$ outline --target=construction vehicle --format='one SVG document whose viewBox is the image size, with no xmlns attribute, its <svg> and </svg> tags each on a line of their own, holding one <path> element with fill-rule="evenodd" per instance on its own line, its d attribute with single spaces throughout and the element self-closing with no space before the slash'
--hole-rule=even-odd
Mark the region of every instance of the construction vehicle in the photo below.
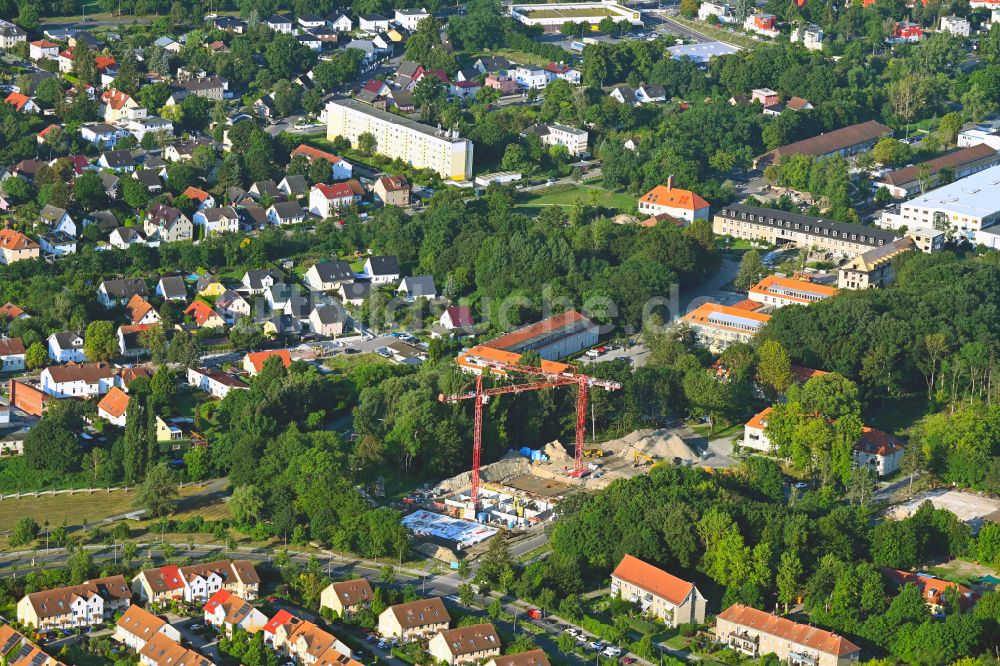
<svg viewBox="0 0 1000 666">
<path fill-rule="evenodd" d="M 647 464 L 655 464 L 656 460 L 651 456 L 636 451 L 634 454 L 634 463 L 639 466 Z"/>
<path fill-rule="evenodd" d="M 592 448 L 590 449 L 585 449 L 583 455 L 586 457 L 596 458 L 600 458 L 604 456 L 604 451 L 599 448 Z"/>
</svg>

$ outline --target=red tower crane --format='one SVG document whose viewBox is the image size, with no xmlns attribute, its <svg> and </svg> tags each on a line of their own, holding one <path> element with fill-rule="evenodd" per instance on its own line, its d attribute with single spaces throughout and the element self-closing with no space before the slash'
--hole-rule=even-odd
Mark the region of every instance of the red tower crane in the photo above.
<svg viewBox="0 0 1000 666">
<path fill-rule="evenodd" d="M 474 433 L 471 498 L 473 508 L 478 507 L 478 496 L 480 481 L 480 464 L 482 445 L 482 428 L 483 406 L 491 396 L 571 385 L 576 385 L 578 389 L 575 455 L 575 464 L 571 476 L 581 477 L 583 473 L 583 456 L 585 441 L 585 422 L 589 388 L 594 385 L 608 390 L 616 390 L 622 388 L 620 383 L 567 372 L 554 372 L 535 367 L 482 359 L 483 365 L 506 374 L 513 372 L 542 377 L 540 381 L 487 388 L 483 388 L 481 375 L 476 376 L 475 390 L 467 393 L 439 396 L 440 402 L 457 402 L 461 400 L 471 399 L 475 400 Z"/>
</svg>

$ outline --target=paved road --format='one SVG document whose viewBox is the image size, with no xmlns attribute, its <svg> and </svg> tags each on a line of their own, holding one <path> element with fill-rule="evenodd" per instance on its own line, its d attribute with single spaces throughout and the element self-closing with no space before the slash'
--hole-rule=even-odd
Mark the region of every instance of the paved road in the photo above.
<svg viewBox="0 0 1000 666">
<path fill-rule="evenodd" d="M 704 34 L 679 23 L 669 18 L 664 13 L 651 13 L 646 15 L 650 25 L 655 27 L 658 32 L 666 31 L 686 39 L 701 43 L 717 41 Z"/>
<path fill-rule="evenodd" d="M 728 304 L 744 299 L 744 295 L 721 289 L 736 277 L 739 267 L 739 260 L 730 254 L 724 254 L 720 268 L 716 275 L 697 287 L 682 293 L 680 297 L 680 312 L 678 316 L 685 314 L 705 302 L 711 301 Z"/>
</svg>

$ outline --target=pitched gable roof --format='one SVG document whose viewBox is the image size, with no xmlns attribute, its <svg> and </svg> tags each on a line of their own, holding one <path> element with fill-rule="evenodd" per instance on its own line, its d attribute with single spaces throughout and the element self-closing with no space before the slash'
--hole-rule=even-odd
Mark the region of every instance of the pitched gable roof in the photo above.
<svg viewBox="0 0 1000 666">
<path fill-rule="evenodd" d="M 709 207 L 709 203 L 703 198 L 691 191 L 678 188 L 660 185 L 655 187 L 640 198 L 640 202 L 649 204 L 694 211 L 704 208 Z"/>
<path fill-rule="evenodd" d="M 694 585 L 630 555 L 626 554 L 611 576 L 618 578 L 668 601 L 675 605 L 680 605 L 693 591 Z"/>
<path fill-rule="evenodd" d="M 843 656 L 858 653 L 861 649 L 845 638 L 831 632 L 807 625 L 797 623 L 742 604 L 734 604 L 717 616 L 718 618 L 802 645 L 822 653 Z"/>
<path fill-rule="evenodd" d="M 139 294 L 135 292 L 126 305 L 126 312 L 130 317 L 133 324 L 137 324 L 148 314 L 154 310 L 153 306 Z"/>
<path fill-rule="evenodd" d="M 398 604 L 389 608 L 403 629 L 408 629 L 433 624 L 450 623 L 451 618 L 441 599 L 437 596 L 429 599 L 418 600 L 413 602 Z"/>
<path fill-rule="evenodd" d="M 291 360 L 289 350 L 285 349 L 279 350 L 271 350 L 256 352 L 248 352 L 247 357 L 256 372 L 260 372 L 267 359 L 275 355 L 280 358 L 285 368 L 291 367 Z"/>
<path fill-rule="evenodd" d="M 113 418 L 119 418 L 125 414 L 130 400 L 130 396 L 116 386 L 110 389 L 102 398 L 98 404 L 98 410 L 104 411 Z"/>
</svg>

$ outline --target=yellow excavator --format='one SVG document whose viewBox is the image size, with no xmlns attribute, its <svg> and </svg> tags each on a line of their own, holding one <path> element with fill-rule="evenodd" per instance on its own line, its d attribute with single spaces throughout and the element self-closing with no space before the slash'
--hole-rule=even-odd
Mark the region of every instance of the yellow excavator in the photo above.
<svg viewBox="0 0 1000 666">
<path fill-rule="evenodd" d="M 636 465 L 655 464 L 656 460 L 652 457 L 648 455 L 638 452 L 634 452 L 634 461 Z"/>
<path fill-rule="evenodd" d="M 604 456 L 604 451 L 599 448 L 584 449 L 584 456 L 592 458 L 600 458 Z"/>
</svg>

